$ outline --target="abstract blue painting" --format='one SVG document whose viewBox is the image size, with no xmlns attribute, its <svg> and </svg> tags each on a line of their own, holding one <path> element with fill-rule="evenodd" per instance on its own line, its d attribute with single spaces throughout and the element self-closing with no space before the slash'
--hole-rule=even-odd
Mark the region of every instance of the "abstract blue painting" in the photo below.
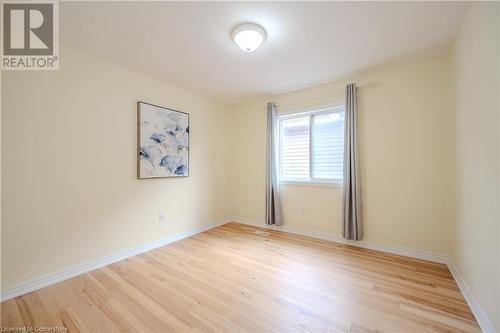
<svg viewBox="0 0 500 333">
<path fill-rule="evenodd" d="M 138 122 L 138 178 L 141 179 L 171 177 L 187 177 L 189 174 L 189 114 L 143 102 L 137 102 Z"/>
</svg>

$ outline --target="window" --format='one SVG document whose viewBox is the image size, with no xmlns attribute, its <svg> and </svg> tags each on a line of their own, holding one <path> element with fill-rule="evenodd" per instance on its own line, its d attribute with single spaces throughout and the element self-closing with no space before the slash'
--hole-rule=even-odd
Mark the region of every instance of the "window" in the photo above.
<svg viewBox="0 0 500 333">
<path fill-rule="evenodd" d="M 344 117 L 344 106 L 323 110 L 278 116 L 279 144 L 279 171 L 280 181 L 303 182 L 321 182 L 332 183 L 341 181 L 343 177 L 344 118 Z"/>
</svg>

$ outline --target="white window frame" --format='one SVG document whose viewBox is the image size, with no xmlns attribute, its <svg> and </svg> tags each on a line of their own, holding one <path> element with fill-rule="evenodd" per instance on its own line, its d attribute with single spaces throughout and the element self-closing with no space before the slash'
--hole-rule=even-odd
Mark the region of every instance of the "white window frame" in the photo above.
<svg viewBox="0 0 500 333">
<path fill-rule="evenodd" d="M 278 178 L 280 184 L 289 184 L 306 185 L 310 184 L 321 185 L 342 185 L 343 181 L 343 177 L 337 178 L 321 178 L 313 177 L 314 166 L 313 135 L 314 116 L 325 114 L 332 114 L 341 112 L 345 112 L 345 105 L 339 105 L 337 106 L 324 108 L 305 111 L 303 112 L 296 112 L 282 113 L 277 115 L 278 135 L 277 146 L 278 158 Z M 283 178 L 282 161 L 282 122 L 285 120 L 304 117 L 309 116 L 309 178 L 306 179 L 302 178 Z"/>
</svg>

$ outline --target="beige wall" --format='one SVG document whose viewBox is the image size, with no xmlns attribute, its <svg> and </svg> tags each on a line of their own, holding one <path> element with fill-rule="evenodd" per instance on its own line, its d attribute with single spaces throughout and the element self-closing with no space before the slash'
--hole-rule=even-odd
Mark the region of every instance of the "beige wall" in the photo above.
<svg viewBox="0 0 500 333">
<path fill-rule="evenodd" d="M 2 243 L 1 239 L 2 227 L 2 218 L 1 220 L 2 212 L 2 176 L 1 178 L 2 170 L 2 155 L 0 152 L 0 260 L 2 257 Z M 2 94 L 0 93 L 0 147 L 1 149 L 2 135 Z M 2 285 L 2 276 L 3 276 L 2 272 L 1 263 L 0 266 L 0 288 Z M 1 93 L 2 87 L 2 72 L 4 71 L 0 71 L 0 91 Z M 3 37 L 0 37 L 0 41 L 1 41 Z"/>
<path fill-rule="evenodd" d="M 488 317 L 500 331 L 500 268 L 499 242 L 500 176 L 500 96 L 500 33 L 498 4 L 473 4 L 452 51 L 451 61 L 447 57 L 390 66 L 350 78 L 275 96 L 269 96 L 231 108 L 152 78 L 66 48 L 61 49 L 61 70 L 54 72 L 3 72 L 1 79 L 1 141 L 2 289 L 136 246 L 187 229 L 217 222 L 229 215 L 262 223 L 264 219 L 265 145 L 265 103 L 270 100 L 276 101 L 281 112 L 300 111 L 342 102 L 345 83 L 353 81 L 359 83 L 359 123 L 365 232 L 365 239 L 385 244 L 450 254 Z M 191 112 L 192 144 L 191 177 L 184 179 L 135 180 L 136 116 L 135 103 L 138 99 Z M 284 218 L 287 226 L 335 234 L 341 234 L 341 186 L 283 184 L 281 188 Z M 158 213 L 165 213 L 166 223 L 158 223 Z"/>
<path fill-rule="evenodd" d="M 499 174 L 500 168 L 500 44 L 500 5 L 493 3 L 478 3 L 472 5 L 449 57 L 410 64 L 393 65 L 370 73 L 276 96 L 270 96 L 236 107 L 233 116 L 233 147 L 231 199 L 230 212 L 232 216 L 259 223 L 264 220 L 265 144 L 266 101 L 276 100 L 280 112 L 298 112 L 343 102 L 342 90 L 347 82 L 355 81 L 362 86 L 375 81 L 374 85 L 359 89 L 359 120 L 364 209 L 365 239 L 381 243 L 442 253 L 450 255 L 489 321 L 500 331 L 500 180 Z M 294 185 L 281 185 L 283 212 L 286 226 L 337 234 L 341 234 L 341 190 L 340 186 Z"/>
<path fill-rule="evenodd" d="M 444 58 L 409 64 L 403 64 L 384 68 L 367 74 L 261 100 L 238 107 L 233 116 L 235 136 L 233 143 L 234 160 L 231 193 L 231 215 L 245 219 L 257 221 L 264 221 L 265 143 L 265 102 L 271 98 L 277 102 L 279 111 L 296 111 L 343 102 L 343 90 L 347 81 L 353 81 L 362 86 L 374 82 L 373 86 L 359 89 L 359 123 L 364 211 L 365 239 L 382 243 L 443 253 L 449 253 L 451 246 L 450 230 L 452 209 L 451 170 L 451 122 L 448 60 Z M 337 234 L 341 234 L 341 186 L 294 185 L 281 185 L 284 223 L 289 226 Z M 328 94 L 336 96 L 323 97 Z"/>
<path fill-rule="evenodd" d="M 62 47 L 60 70 L 51 72 L 5 72 L 2 76 L 2 261 L 2 289 L 51 273 L 195 227 L 219 221 L 226 215 L 225 207 L 227 198 L 224 155 L 227 150 L 225 133 L 228 126 L 228 108 L 183 90 L 115 65 L 67 49 Z M 191 113 L 191 138 L 192 152 L 190 177 L 181 179 L 136 180 L 136 100 L 143 100 Z M 158 215 L 162 211 L 167 221 L 159 225 Z"/>
<path fill-rule="evenodd" d="M 487 316 L 500 332 L 499 277 L 500 246 L 499 241 L 499 159 L 499 85 L 499 29 L 498 25 L 499 13 L 495 3 L 475 3 L 471 7 L 456 41 L 452 54 L 453 103 L 455 124 L 455 156 L 456 175 L 455 179 L 456 189 L 456 208 L 452 256 L 465 280 Z"/>
</svg>

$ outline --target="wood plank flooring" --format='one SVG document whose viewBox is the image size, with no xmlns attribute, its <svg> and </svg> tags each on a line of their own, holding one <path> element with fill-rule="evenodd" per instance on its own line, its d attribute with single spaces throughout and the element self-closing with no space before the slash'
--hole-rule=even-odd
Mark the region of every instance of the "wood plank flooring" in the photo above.
<svg viewBox="0 0 500 333">
<path fill-rule="evenodd" d="M 230 223 L 163 247 L 122 261 L 20 297 L 1 303 L 1 325 L 3 329 L 7 327 L 39 327 L 59 332 L 302 332 L 480 332 L 478 325 L 446 266 L 370 250 L 234 223 Z M 253 234 L 257 229 L 269 232 L 268 236 Z"/>
</svg>

